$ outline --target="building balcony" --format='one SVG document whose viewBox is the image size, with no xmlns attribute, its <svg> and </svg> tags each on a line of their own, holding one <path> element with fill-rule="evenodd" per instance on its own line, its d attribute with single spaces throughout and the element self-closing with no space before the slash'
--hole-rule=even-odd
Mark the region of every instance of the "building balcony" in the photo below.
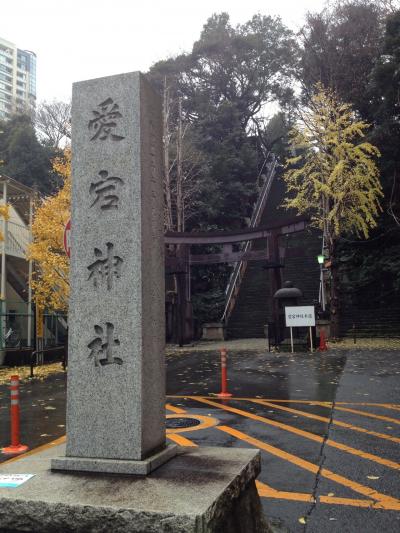
<svg viewBox="0 0 400 533">
<path fill-rule="evenodd" d="M 22 259 L 26 259 L 26 256 L 30 242 L 30 231 L 28 227 L 24 225 L 10 221 L 7 223 L 7 227 L 5 243 L 5 253 L 8 255 L 21 258 Z M 4 241 L 3 244 L 4 247 Z"/>
<path fill-rule="evenodd" d="M 7 176 L 0 175 L 0 202 L 9 205 L 9 219 L 6 221 L 0 219 L 0 229 L 4 239 L 0 246 L 0 251 L 7 255 L 19 258 L 26 261 L 26 256 L 31 239 L 31 230 L 30 226 L 32 215 L 32 205 L 34 194 L 33 190 Z"/>
</svg>

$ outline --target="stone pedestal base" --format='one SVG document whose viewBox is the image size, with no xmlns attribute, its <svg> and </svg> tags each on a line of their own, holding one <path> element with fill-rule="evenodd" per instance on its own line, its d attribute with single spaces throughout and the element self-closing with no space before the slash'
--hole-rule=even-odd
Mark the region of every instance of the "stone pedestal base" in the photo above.
<svg viewBox="0 0 400 533">
<path fill-rule="evenodd" d="M 223 323 L 217 322 L 215 323 L 206 323 L 202 325 L 202 340 L 225 340 L 225 327 Z"/>
<path fill-rule="evenodd" d="M 136 475 L 146 475 L 158 468 L 164 463 L 171 459 L 176 455 L 178 447 L 175 445 L 167 445 L 163 450 L 141 461 L 127 460 L 99 459 L 92 458 L 72 457 L 65 456 L 52 459 L 51 466 L 52 470 L 88 472 Z"/>
<path fill-rule="evenodd" d="M 325 340 L 328 340 L 330 337 L 330 320 L 320 319 L 316 321 L 316 331 L 317 337 L 319 337 L 321 333 L 321 331 L 323 331 L 325 335 Z"/>
<path fill-rule="evenodd" d="M 65 446 L 61 445 L 1 466 L 1 473 L 30 473 L 36 475 L 17 488 L 0 488 L 0 532 L 5 533 L 29 532 L 34 533 L 87 533 L 136 533 L 150 531 L 154 533 L 240 533 L 266 533 L 270 531 L 263 518 L 260 501 L 255 486 L 255 479 L 260 470 L 260 451 L 237 448 L 178 448 L 178 455 L 146 477 L 124 475 L 51 471 L 50 466 L 51 460 L 65 454 Z"/>
</svg>

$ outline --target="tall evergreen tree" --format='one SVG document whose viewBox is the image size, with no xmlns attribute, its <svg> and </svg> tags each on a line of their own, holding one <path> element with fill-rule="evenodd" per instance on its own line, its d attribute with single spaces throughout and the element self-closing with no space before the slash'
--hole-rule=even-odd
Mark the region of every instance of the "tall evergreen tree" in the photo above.
<svg viewBox="0 0 400 533">
<path fill-rule="evenodd" d="M 351 103 L 366 119 L 368 110 L 368 102 L 365 97 L 370 73 L 379 54 L 386 11 L 377 1 L 367 0 L 359 0 L 345 1 L 337 0 L 318 13 L 308 13 L 306 23 L 300 32 L 301 50 L 300 70 L 299 74 L 305 96 L 310 97 L 316 84 L 321 82 L 324 87 L 334 90 L 343 101 Z"/>
<path fill-rule="evenodd" d="M 47 193 L 53 190 L 53 176 L 52 171 L 51 158 L 56 155 L 54 149 L 42 146 L 38 140 L 30 117 L 23 115 L 17 115 L 5 122 L 0 122 L 0 172 L 5 174 L 30 187 L 36 187 L 41 193 Z"/>
<path fill-rule="evenodd" d="M 222 228 L 231 228 L 245 226 L 257 194 L 258 177 L 265 161 L 266 153 L 256 127 L 257 136 L 250 133 L 256 119 L 268 102 L 277 101 L 286 102 L 291 96 L 291 75 L 295 68 L 297 49 L 293 34 L 284 26 L 279 18 L 257 15 L 247 22 L 233 27 L 230 23 L 229 14 L 223 13 L 211 17 L 204 26 L 199 40 L 194 43 L 192 52 L 154 65 L 149 74 L 161 92 L 165 82 L 170 88 L 171 98 L 181 98 L 184 120 L 191 124 L 197 149 L 203 154 L 204 171 L 200 173 L 201 182 L 196 199 L 196 215 L 190 222 L 188 229 L 211 226 Z"/>
<path fill-rule="evenodd" d="M 378 308 L 399 307 L 398 302 L 400 291 L 400 99 L 400 10 L 388 17 L 380 52 L 370 76 L 366 99 L 368 103 L 368 112 L 375 124 L 371 134 L 371 140 L 379 149 L 382 155 L 379 162 L 384 197 L 382 203 L 383 211 L 378 221 L 378 226 L 371 234 L 371 239 L 365 242 L 349 241 L 342 241 L 342 269 L 344 273 L 345 288 L 352 298 L 354 305 Z"/>
</svg>

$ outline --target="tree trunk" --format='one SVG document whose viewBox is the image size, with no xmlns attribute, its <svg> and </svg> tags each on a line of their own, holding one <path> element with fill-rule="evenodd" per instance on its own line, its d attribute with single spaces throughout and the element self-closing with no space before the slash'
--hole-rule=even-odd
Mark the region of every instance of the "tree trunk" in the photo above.
<svg viewBox="0 0 400 533">
<path fill-rule="evenodd" d="M 340 285 L 339 272 L 339 263 L 336 256 L 337 252 L 336 247 L 336 241 L 334 240 L 330 242 L 329 250 L 331 262 L 331 280 L 330 301 L 331 323 L 331 337 L 335 339 L 339 337 L 340 312 L 339 283 Z"/>
<path fill-rule="evenodd" d="M 182 131 L 182 100 L 179 96 L 178 105 L 178 122 L 177 133 L 176 150 L 177 154 L 176 157 L 176 202 L 177 232 L 183 232 L 185 227 L 184 214 L 183 184 L 182 159 L 182 142 L 183 138 Z"/>
<path fill-rule="evenodd" d="M 165 77 L 164 81 L 163 96 L 163 145 L 164 155 L 164 183 L 165 205 L 165 230 L 173 230 L 172 204 L 171 193 L 170 163 L 169 161 L 170 135 L 169 125 L 170 105 L 170 99 L 169 90 L 167 86 L 167 82 Z"/>
</svg>

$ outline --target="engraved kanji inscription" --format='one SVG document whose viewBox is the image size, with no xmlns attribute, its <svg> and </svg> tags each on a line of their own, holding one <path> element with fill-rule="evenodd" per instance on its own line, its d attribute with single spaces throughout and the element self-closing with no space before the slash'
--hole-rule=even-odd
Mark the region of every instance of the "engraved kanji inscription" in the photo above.
<svg viewBox="0 0 400 533">
<path fill-rule="evenodd" d="M 114 278 L 119 278 L 121 274 L 121 267 L 123 260 L 119 257 L 114 255 L 113 251 L 115 246 L 111 243 L 107 241 L 106 246 L 107 249 L 104 257 L 103 252 L 98 248 L 94 248 L 94 254 L 97 259 L 90 265 L 87 268 L 90 272 L 88 280 L 92 280 L 93 284 L 96 288 L 103 283 L 105 283 L 108 290 L 112 289 Z"/>
<path fill-rule="evenodd" d="M 97 204 L 99 205 L 101 210 L 117 209 L 119 205 L 119 189 L 123 186 L 124 182 L 121 178 L 114 176 L 109 176 L 109 173 L 105 170 L 101 170 L 99 173 L 101 180 L 91 183 L 89 191 L 90 195 L 95 198 L 89 207 L 92 207 Z"/>
<path fill-rule="evenodd" d="M 93 137 L 89 140 L 93 141 L 98 139 L 103 140 L 110 139 L 114 141 L 119 141 L 125 138 L 124 136 L 114 134 L 113 130 L 118 127 L 118 120 L 122 118 L 122 115 L 119 110 L 119 105 L 115 103 L 110 97 L 98 105 L 97 110 L 92 111 L 94 118 L 88 122 L 88 129 L 94 133 Z"/>
<path fill-rule="evenodd" d="M 114 339 L 114 325 L 109 322 L 105 322 L 105 329 L 98 325 L 94 325 L 94 330 L 97 335 L 87 346 L 90 351 L 89 358 L 94 358 L 96 367 L 113 364 L 123 365 L 123 360 L 119 357 L 113 356 L 113 347 L 121 345 L 119 339 Z"/>
</svg>

